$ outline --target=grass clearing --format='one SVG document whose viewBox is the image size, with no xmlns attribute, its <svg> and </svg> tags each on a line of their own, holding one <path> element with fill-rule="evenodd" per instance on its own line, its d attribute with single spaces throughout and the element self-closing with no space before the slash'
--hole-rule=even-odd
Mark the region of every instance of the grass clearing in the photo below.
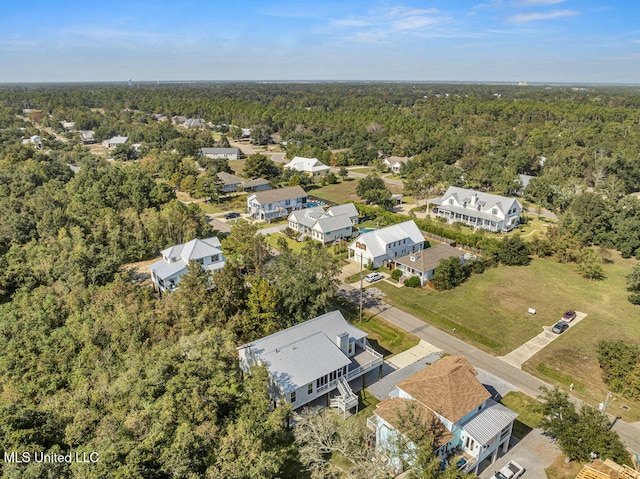
<svg viewBox="0 0 640 479">
<path fill-rule="evenodd" d="M 355 322 L 353 324 L 368 334 L 368 340 L 372 347 L 386 356 L 393 354 L 397 354 L 417 345 L 420 342 L 418 337 L 397 327 L 378 317 L 363 318 L 363 323 Z"/>
<path fill-rule="evenodd" d="M 358 411 L 357 415 L 351 417 L 362 417 L 366 418 L 371 416 L 377 405 L 380 401 L 372 394 L 371 394 L 366 387 L 357 393 L 359 402 L 358 407 Z"/>
<path fill-rule="evenodd" d="M 520 415 L 514 423 L 513 428 L 513 434 L 520 440 L 526 436 L 533 429 L 538 426 L 543 417 L 540 413 L 536 412 L 535 408 L 540 404 L 536 399 L 521 392 L 510 392 L 504 396 L 500 402 L 507 407 Z"/>
<path fill-rule="evenodd" d="M 549 467 L 544 470 L 548 479 L 574 479 L 583 467 L 582 463 L 576 461 L 566 462 L 564 455 L 559 455 Z"/>
<path fill-rule="evenodd" d="M 293 240 L 289 238 L 283 234 L 279 233 L 275 233 L 266 235 L 266 241 L 268 245 L 277 250 L 278 250 L 277 242 L 279 241 L 279 238 L 284 238 L 286 241 L 290 249 L 295 252 L 299 252 L 304 246 L 306 242 L 300 242 Z"/>
</svg>

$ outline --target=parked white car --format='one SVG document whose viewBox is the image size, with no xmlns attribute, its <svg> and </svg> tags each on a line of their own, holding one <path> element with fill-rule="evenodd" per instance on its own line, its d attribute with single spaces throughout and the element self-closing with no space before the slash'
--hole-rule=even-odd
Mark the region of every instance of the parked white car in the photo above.
<svg viewBox="0 0 640 479">
<path fill-rule="evenodd" d="M 365 276 L 365 280 L 370 283 L 383 279 L 384 277 L 381 273 L 373 272 L 375 273 L 371 273 Z"/>
<path fill-rule="evenodd" d="M 494 474 L 490 479 L 515 479 L 520 477 L 524 474 L 525 470 L 521 465 L 514 461 L 510 461 L 508 464 Z"/>
</svg>

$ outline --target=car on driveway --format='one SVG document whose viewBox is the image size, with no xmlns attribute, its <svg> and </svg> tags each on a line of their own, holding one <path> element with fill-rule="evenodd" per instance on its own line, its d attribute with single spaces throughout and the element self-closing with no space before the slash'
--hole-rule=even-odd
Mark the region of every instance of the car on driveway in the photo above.
<svg viewBox="0 0 640 479">
<path fill-rule="evenodd" d="M 565 321 L 559 321 L 559 322 L 555 324 L 552 328 L 552 332 L 557 334 L 561 334 L 562 333 L 568 329 L 570 325 Z"/>
<path fill-rule="evenodd" d="M 234 212 L 229 212 L 225 214 L 224 217 L 226 220 L 238 218 L 241 216 L 240 213 Z"/>
<path fill-rule="evenodd" d="M 384 277 L 381 273 L 373 272 L 375 273 L 371 273 L 365 276 L 365 280 L 370 283 L 383 279 Z"/>
<path fill-rule="evenodd" d="M 505 466 L 494 474 L 490 479 L 515 479 L 520 477 L 524 474 L 525 470 L 522 466 L 515 461 L 512 460 Z"/>
<path fill-rule="evenodd" d="M 568 310 L 564 315 L 563 313 L 562 320 L 568 322 L 569 322 L 573 321 L 576 317 L 576 312 L 573 310 Z"/>
</svg>

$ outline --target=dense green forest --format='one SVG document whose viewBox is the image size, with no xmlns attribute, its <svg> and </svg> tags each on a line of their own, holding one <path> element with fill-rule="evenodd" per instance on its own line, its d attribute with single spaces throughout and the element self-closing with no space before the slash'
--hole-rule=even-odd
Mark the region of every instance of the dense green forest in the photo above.
<svg viewBox="0 0 640 479">
<path fill-rule="evenodd" d="M 622 88 L 517 87 L 505 85 L 363 84 L 197 84 L 124 87 L 103 85 L 1 87 L 0 92 L 0 448 L 5 451 L 99 451 L 99 464 L 2 464 L 2 477 L 111 478 L 280 477 L 299 460 L 292 432 L 285 427 L 286 408 L 270 409 L 264 370 L 244 379 L 236 361 L 235 346 L 329 310 L 333 305 L 337 268 L 326 251 L 309 245 L 300 253 L 285 250 L 277 263 L 270 260 L 268 247 L 249 225 L 235 228 L 222 244 L 230 260 L 209 291 L 206 279 L 194 269 L 175 294 L 157 298 L 148 287 L 134 283 L 123 265 L 152 258 L 169 245 L 214 234 L 199 206 L 177 201 L 174 187 L 201 169 L 193 157 L 200 147 L 215 143 L 211 130 L 180 130 L 168 121 L 157 121 L 153 114 L 202 118 L 233 138 L 239 128 L 251 128 L 258 143 L 273 137 L 287 143 L 288 153 L 317 155 L 337 166 L 374 163 L 386 155 L 413 156 L 402 173 L 412 194 L 438 191 L 452 184 L 505 193 L 512 191 L 518 174 L 533 174 L 526 200 L 561 214 L 560 224 L 547 241 L 554 252 L 569 255 L 591 244 L 617 248 L 626 256 L 640 256 L 640 200 L 627 194 L 640 190 L 640 93 Z M 94 129 L 98 140 L 121 134 L 140 144 L 139 162 L 107 162 L 91 154 L 72 133 L 62 131 L 61 120 L 76 121 L 76 129 Z M 42 150 L 21 141 L 33 135 L 42 135 Z M 62 141 L 43 129 L 49 128 L 68 141 Z M 203 165 L 207 168 L 226 169 L 225 165 Z M 74 174 L 68 165 L 81 167 Z"/>
</svg>

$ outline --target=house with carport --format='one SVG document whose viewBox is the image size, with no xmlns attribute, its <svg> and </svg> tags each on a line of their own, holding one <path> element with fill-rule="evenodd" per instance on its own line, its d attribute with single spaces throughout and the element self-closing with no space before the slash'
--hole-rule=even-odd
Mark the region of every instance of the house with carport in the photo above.
<svg viewBox="0 0 640 479">
<path fill-rule="evenodd" d="M 409 425 L 406 419 L 410 412 L 422 421 L 425 435 L 428 431 L 434 434 L 433 452 L 443 460 L 443 467 L 455 467 L 464 472 L 477 474 L 480 468 L 496 461 L 500 450 L 505 454 L 508 450 L 514 422 L 519 415 L 492 399 L 491 394 L 476 377 L 478 373 L 463 356 L 445 356 L 434 363 L 400 382 L 384 401 L 380 402 L 366 425 L 376 433 L 376 450 L 393 465 L 400 466 L 403 453 L 397 450 L 398 438 L 402 437 L 410 442 L 410 437 L 406 436 Z"/>
</svg>

